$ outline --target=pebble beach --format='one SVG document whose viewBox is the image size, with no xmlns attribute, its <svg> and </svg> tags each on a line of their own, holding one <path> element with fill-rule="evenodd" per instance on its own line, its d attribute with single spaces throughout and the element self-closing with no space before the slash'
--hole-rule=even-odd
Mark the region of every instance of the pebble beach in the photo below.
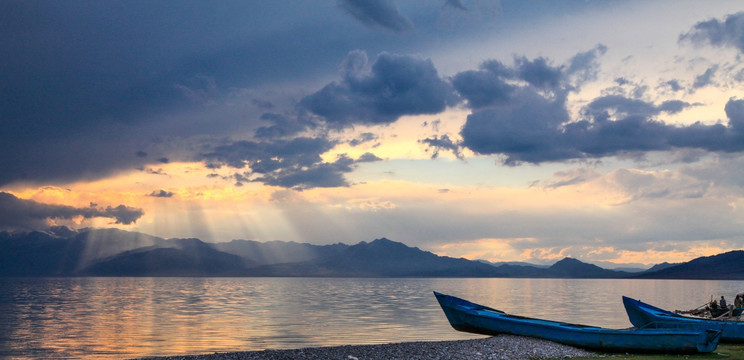
<svg viewBox="0 0 744 360">
<path fill-rule="evenodd" d="M 278 360 L 303 359 L 332 360 L 390 360 L 394 359 L 421 360 L 445 360 L 466 359 L 470 360 L 547 359 L 561 359 L 581 357 L 598 357 L 596 353 L 540 339 L 509 335 L 501 335 L 481 339 L 431 342 L 411 342 L 370 345 L 352 345 L 282 350 L 271 350 L 240 352 L 232 352 L 208 354 L 143 358 L 139 360 Z"/>
</svg>

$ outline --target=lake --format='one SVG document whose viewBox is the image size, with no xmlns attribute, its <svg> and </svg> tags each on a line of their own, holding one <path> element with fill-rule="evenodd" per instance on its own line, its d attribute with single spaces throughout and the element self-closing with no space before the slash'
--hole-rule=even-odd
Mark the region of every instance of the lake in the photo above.
<svg viewBox="0 0 744 360">
<path fill-rule="evenodd" d="M 736 293 L 744 292 L 744 281 L 585 279 L 488 279 L 314 278 L 0 278 L 0 358 L 81 358 L 112 359 L 187 354 L 359 344 L 374 344 L 407 341 L 433 341 L 477 338 L 482 336 L 458 332 L 450 328 L 432 293 L 433 289 L 519 315 L 615 328 L 630 328 L 621 300 L 623 294 L 668 309 L 691 309 L 723 294 L 731 303 Z"/>
</svg>

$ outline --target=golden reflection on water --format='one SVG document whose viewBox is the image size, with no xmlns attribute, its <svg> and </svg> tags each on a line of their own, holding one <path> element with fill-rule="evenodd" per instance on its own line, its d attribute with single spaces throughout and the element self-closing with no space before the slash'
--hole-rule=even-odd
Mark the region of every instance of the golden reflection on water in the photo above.
<svg viewBox="0 0 744 360">
<path fill-rule="evenodd" d="M 64 278 L 60 279 L 0 279 L 0 290 L 7 290 L 13 298 L 2 298 L 0 308 L 9 307 L 0 329 L 8 334 L 7 339 L 0 335 L 0 357 L 39 358 L 120 358 L 288 348 L 367 343 L 381 343 L 399 340 L 428 340 L 430 336 L 405 336 L 413 328 L 423 323 L 426 327 L 433 318 L 449 339 L 472 338 L 478 336 L 451 331 L 427 289 L 418 295 L 429 300 L 427 311 L 420 311 L 421 299 L 410 299 L 407 306 L 392 306 L 391 299 L 396 290 L 385 280 L 370 281 L 306 279 L 126 278 Z"/>
<path fill-rule="evenodd" d="M 629 327 L 619 295 L 627 295 L 672 308 L 684 308 L 701 296 L 735 293 L 741 290 L 742 282 L 708 281 L 521 279 L 312 279 L 290 278 L 94 278 L 18 279 L 0 278 L 0 358 L 81 358 L 114 359 L 156 356 L 352 344 L 370 344 L 406 341 L 429 341 L 474 338 L 481 336 L 454 331 L 448 324 L 431 291 L 435 290 L 459 296 L 515 314 L 616 328 Z"/>
</svg>

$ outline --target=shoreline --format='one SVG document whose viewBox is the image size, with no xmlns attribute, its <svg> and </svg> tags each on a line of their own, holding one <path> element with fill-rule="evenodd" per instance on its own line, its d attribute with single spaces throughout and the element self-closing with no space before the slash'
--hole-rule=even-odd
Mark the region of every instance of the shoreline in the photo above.
<svg viewBox="0 0 744 360">
<path fill-rule="evenodd" d="M 231 352 L 195 355 L 160 356 L 139 358 L 139 360 L 262 360 L 297 359 L 380 360 L 404 359 L 415 360 L 419 359 L 424 360 L 484 359 L 495 360 L 526 359 L 550 359 L 584 357 L 599 357 L 597 353 L 541 339 L 511 335 L 499 335 L 480 339 L 421 342 L 408 342 L 368 345 L 349 345 L 278 350 L 271 349 L 259 351 Z"/>
</svg>

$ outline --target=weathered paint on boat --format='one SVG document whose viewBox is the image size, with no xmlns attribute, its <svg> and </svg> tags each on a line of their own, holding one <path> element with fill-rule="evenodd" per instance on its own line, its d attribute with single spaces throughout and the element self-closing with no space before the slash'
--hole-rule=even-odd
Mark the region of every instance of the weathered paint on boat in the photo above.
<svg viewBox="0 0 744 360">
<path fill-rule="evenodd" d="M 630 321 L 635 326 L 639 327 L 649 323 L 659 323 L 663 325 L 670 325 L 678 328 L 703 329 L 707 328 L 721 330 L 721 342 L 744 343 L 744 322 L 731 320 L 719 320 L 700 318 L 681 315 L 670 311 L 664 310 L 643 302 L 623 296 L 623 303 Z"/>
<path fill-rule="evenodd" d="M 509 315 L 502 311 L 467 301 L 456 297 L 434 292 L 437 299 L 452 327 L 457 330 L 488 335 L 509 334 L 541 338 L 573 346 L 607 352 L 648 352 L 671 353 L 703 353 L 712 352 L 717 346 L 721 331 L 704 329 L 700 330 L 657 328 L 652 325 L 636 329 L 610 329 Z"/>
</svg>

